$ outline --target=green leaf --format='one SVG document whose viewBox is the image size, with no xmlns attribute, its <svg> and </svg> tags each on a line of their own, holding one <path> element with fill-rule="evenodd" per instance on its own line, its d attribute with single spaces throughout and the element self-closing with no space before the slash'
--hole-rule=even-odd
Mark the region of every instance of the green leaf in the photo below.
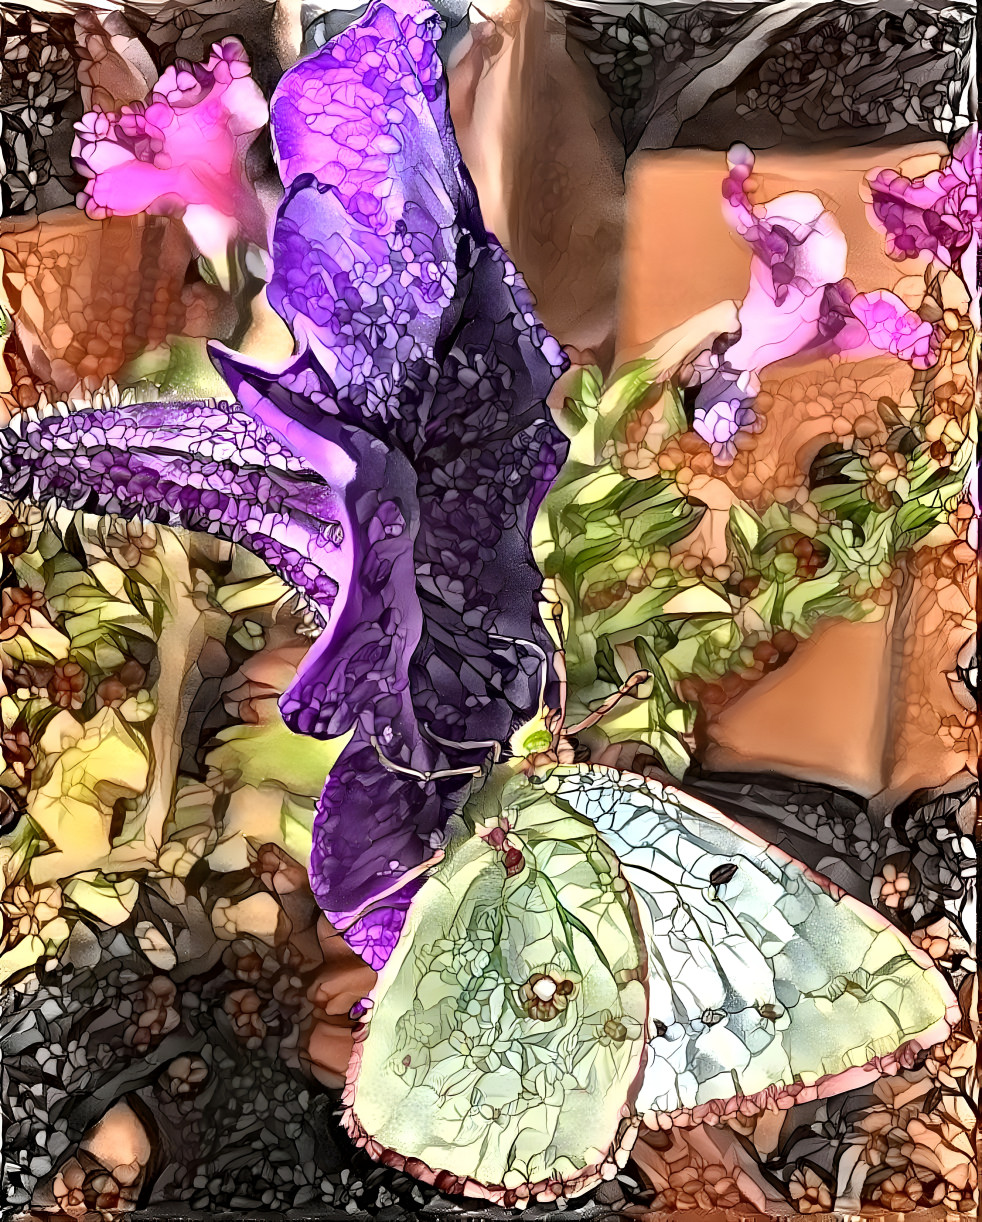
<svg viewBox="0 0 982 1222">
<path fill-rule="evenodd" d="M 133 606 L 150 624 L 154 622 L 156 610 L 156 605 L 159 601 L 151 587 L 145 586 L 150 593 L 149 604 L 144 592 L 145 582 L 134 574 L 129 573 L 124 576 L 123 584 L 125 592 Z"/>
<path fill-rule="evenodd" d="M 752 556 L 760 538 L 762 529 L 762 524 L 756 514 L 741 505 L 732 505 L 729 511 L 728 529 L 733 541 L 742 550 L 742 556 L 749 560 Z"/>
<path fill-rule="evenodd" d="M 594 365 L 580 368 L 573 374 L 569 397 L 576 408 L 581 410 L 585 407 L 597 409 L 603 392 L 602 385 L 603 381 L 602 372 L 598 366 Z"/>
<path fill-rule="evenodd" d="M 230 615 L 260 607 L 273 605 L 290 593 L 289 589 L 279 577 L 269 575 L 223 586 L 216 592 L 215 601 Z"/>
<path fill-rule="evenodd" d="M 620 368 L 605 386 L 598 405 L 599 414 L 609 434 L 628 412 L 638 407 L 655 384 L 654 374 L 656 369 L 655 361 L 640 359 Z"/>
<path fill-rule="evenodd" d="M 781 607 L 779 626 L 800 636 L 808 635 L 818 619 L 824 616 L 850 616 L 851 611 L 862 613 L 856 602 L 843 588 L 840 573 L 834 572 L 826 575 L 795 583 L 784 594 Z"/>
<path fill-rule="evenodd" d="M 257 725 L 236 725 L 222 731 L 218 734 L 219 745 L 211 750 L 206 757 L 206 764 L 223 773 L 238 774 L 241 784 L 256 787 L 272 784 L 296 795 L 315 797 L 321 794 L 328 772 L 348 739 L 344 737 L 327 740 L 315 740 L 295 734 L 284 725 L 272 701 L 263 701 L 262 722 Z"/>
<path fill-rule="evenodd" d="M 613 639 L 628 634 L 633 636 L 643 632 L 653 620 L 659 616 L 665 604 L 677 592 L 671 588 L 654 588 L 648 587 L 631 596 L 622 604 L 587 617 L 595 633 Z"/>
</svg>

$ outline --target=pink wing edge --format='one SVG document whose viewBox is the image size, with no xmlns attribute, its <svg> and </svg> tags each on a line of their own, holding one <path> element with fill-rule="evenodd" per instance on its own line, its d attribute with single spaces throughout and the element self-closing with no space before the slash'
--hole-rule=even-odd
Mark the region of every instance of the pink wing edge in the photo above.
<svg viewBox="0 0 982 1222">
<path fill-rule="evenodd" d="M 678 787 L 636 773 L 606 765 L 589 763 L 576 766 L 581 770 L 639 781 L 661 799 L 666 794 L 680 801 L 691 812 L 713 821 L 785 864 L 791 864 L 834 899 L 872 918 L 874 924 L 893 931 L 910 958 L 934 979 L 947 1008 L 943 1017 L 922 1033 L 900 1045 L 895 1051 L 872 1058 L 868 1063 L 821 1076 L 812 1083 L 776 1084 L 750 1096 L 738 1095 L 668 1112 L 646 1113 L 643 1122 L 648 1129 L 687 1128 L 703 1124 L 716 1125 L 734 1115 L 752 1116 L 767 1111 L 785 1111 L 794 1106 L 845 1093 L 912 1067 L 919 1054 L 943 1042 L 962 1019 L 955 993 L 929 956 L 910 941 L 903 932 L 873 908 L 848 895 L 840 886 L 715 808 Z M 533 1200 L 544 1202 L 581 1195 L 604 1180 L 611 1180 L 625 1166 L 640 1129 L 642 1117 L 631 1107 L 644 1074 L 646 1042 L 642 1048 L 640 1063 L 621 1114 L 622 1118 L 603 1158 L 570 1177 L 547 1179 L 514 1188 L 486 1184 L 430 1165 L 386 1147 L 364 1129 L 354 1111 L 355 1091 L 369 1024 L 361 1021 L 355 1028 L 343 1095 L 342 1125 L 354 1143 L 378 1162 L 448 1194 L 478 1198 L 509 1209 Z"/>
</svg>

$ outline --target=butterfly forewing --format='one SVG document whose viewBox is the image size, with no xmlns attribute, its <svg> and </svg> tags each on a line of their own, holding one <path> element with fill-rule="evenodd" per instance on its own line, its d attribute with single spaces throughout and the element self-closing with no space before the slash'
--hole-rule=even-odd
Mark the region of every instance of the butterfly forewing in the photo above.
<svg viewBox="0 0 982 1222">
<path fill-rule="evenodd" d="M 472 806 L 481 821 L 471 834 L 463 834 L 415 898 L 400 944 L 377 980 L 370 1020 L 358 1037 L 347 1092 L 349 1130 L 377 1157 L 451 1191 L 477 1193 L 509 1205 L 529 1195 L 548 1199 L 581 1191 L 623 1162 L 637 1116 L 650 1125 L 681 1124 L 838 1093 L 898 1065 L 898 1056 L 944 1039 L 954 999 L 939 972 L 884 918 L 711 808 L 658 782 L 592 765 L 575 765 L 515 776 L 502 789 L 485 791 Z"/>
</svg>

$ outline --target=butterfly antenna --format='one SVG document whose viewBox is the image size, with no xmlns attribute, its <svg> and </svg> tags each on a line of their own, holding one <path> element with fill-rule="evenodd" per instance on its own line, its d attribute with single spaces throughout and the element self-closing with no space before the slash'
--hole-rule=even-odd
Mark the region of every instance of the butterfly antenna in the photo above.
<svg viewBox="0 0 982 1222">
<path fill-rule="evenodd" d="M 563 607 L 560 599 L 550 602 L 550 613 L 552 617 L 559 642 L 559 648 L 565 653 L 565 635 L 563 623 Z"/>
<path fill-rule="evenodd" d="M 559 695 L 559 709 L 548 709 L 545 718 L 546 725 L 551 733 L 550 752 L 556 753 L 565 734 L 564 726 L 568 691 L 564 629 L 563 624 L 563 607 L 560 599 L 550 601 L 550 612 L 559 643 L 558 649 L 554 652 L 552 660 L 558 683 Z"/>
<path fill-rule="evenodd" d="M 421 725 L 422 733 L 432 741 L 438 745 L 462 751 L 488 750 L 492 752 L 493 763 L 499 762 L 503 749 L 502 743 L 498 740 L 455 741 L 444 738 L 437 734 L 425 725 Z"/>
<path fill-rule="evenodd" d="M 482 771 L 478 766 L 444 769 L 424 772 L 398 763 L 388 758 L 383 752 L 376 736 L 371 734 L 370 742 L 383 766 L 390 772 L 411 776 L 418 780 L 426 782 L 458 776 L 480 776 Z"/>
<path fill-rule="evenodd" d="M 567 728 L 565 732 L 566 736 L 573 735 L 596 724 L 614 708 L 624 696 L 628 695 L 651 677 L 649 672 L 645 670 L 639 670 L 630 675 L 618 689 L 603 701 L 601 705 L 580 722 L 573 726 Z"/>
</svg>

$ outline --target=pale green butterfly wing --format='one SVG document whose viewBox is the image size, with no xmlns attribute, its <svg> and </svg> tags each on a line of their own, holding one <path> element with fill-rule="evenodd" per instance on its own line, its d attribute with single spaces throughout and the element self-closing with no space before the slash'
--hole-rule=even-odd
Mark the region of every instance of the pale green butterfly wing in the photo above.
<svg viewBox="0 0 982 1222">
<path fill-rule="evenodd" d="M 480 1195 L 509 1204 L 528 1196 L 573 1195 L 615 1170 L 634 1134 L 629 1117 L 639 1114 L 652 1126 L 712 1119 L 742 1106 L 778 1106 L 844 1091 L 898 1065 L 898 1056 L 944 1039 L 954 999 L 939 972 L 886 920 L 711 808 L 668 787 L 628 774 L 584 764 L 510 781 L 499 795 L 481 794 L 482 819 L 501 813 L 508 824 L 507 844 L 495 847 L 486 825 L 457 845 L 417 894 L 399 945 L 379 976 L 369 1021 L 359 1036 L 346 1093 L 348 1130 L 376 1157 L 451 1191 Z M 571 985 L 563 1007 L 538 997 L 551 992 L 544 980 Z"/>
<path fill-rule="evenodd" d="M 623 1164 L 636 1128 L 631 1105 L 643 1059 L 646 1013 L 643 949 L 628 890 L 612 855 L 586 819 L 559 811 L 549 796 L 523 782 L 516 802 L 505 799 L 510 828 L 503 846 L 475 834 L 453 848 L 416 896 L 398 946 L 380 974 L 366 1025 L 358 1035 L 347 1087 L 345 1123 L 374 1156 L 449 1191 L 481 1195 L 508 1205 L 534 1195 L 543 1200 L 582 1191 Z"/>
<path fill-rule="evenodd" d="M 590 818 L 618 858 L 636 899 L 648 948 L 650 1017 L 648 1058 L 637 1105 L 649 1125 L 711 1119 L 748 1102 L 781 1106 L 843 1092 L 897 1066 L 898 1061 L 945 1038 L 956 1001 L 940 972 L 887 920 L 705 804 L 657 782 L 592 766 L 555 772 L 547 784 L 560 808 Z"/>
</svg>

